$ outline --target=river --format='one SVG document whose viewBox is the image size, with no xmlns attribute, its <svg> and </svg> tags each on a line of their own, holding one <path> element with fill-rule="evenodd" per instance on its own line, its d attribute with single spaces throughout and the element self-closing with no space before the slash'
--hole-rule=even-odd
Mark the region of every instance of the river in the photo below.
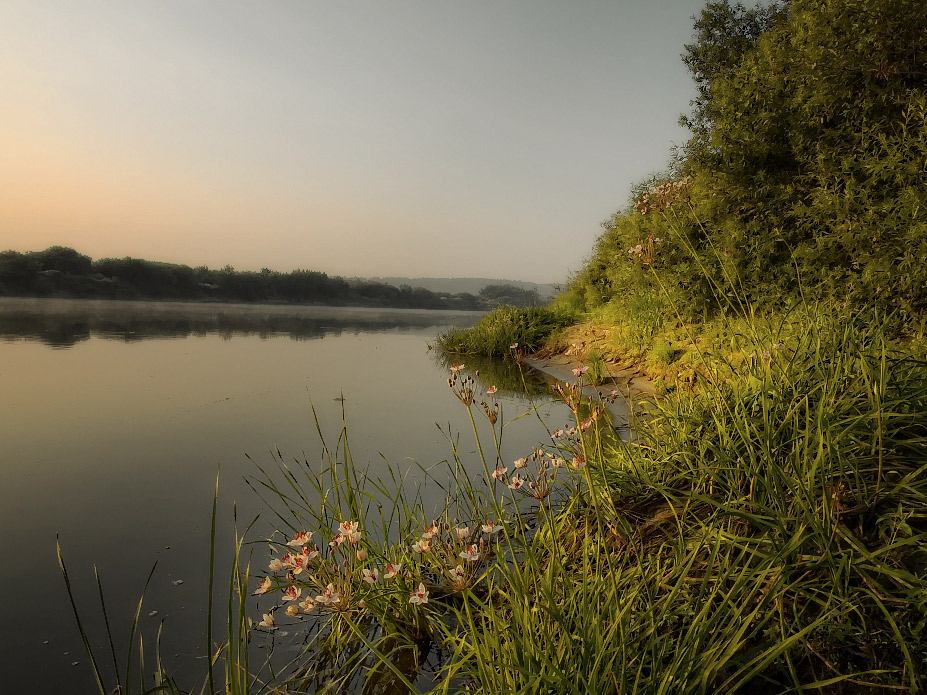
<svg viewBox="0 0 927 695">
<path fill-rule="evenodd" d="M 95 687 L 55 557 L 58 537 L 87 630 L 100 647 L 105 631 L 94 580 L 94 565 L 100 571 L 115 642 L 124 647 L 140 593 L 153 563 L 157 562 L 141 611 L 141 626 L 148 644 L 163 620 L 163 652 L 168 669 L 183 675 L 203 672 L 210 516 L 217 476 L 219 480 L 219 565 L 224 577 L 233 540 L 234 512 L 241 527 L 265 509 L 246 482 L 259 465 L 273 465 L 272 451 L 279 451 L 285 461 L 319 461 L 322 452 L 313 414 L 313 404 L 323 433 L 336 437 L 346 421 L 355 460 L 375 473 L 384 471 L 387 461 L 420 477 L 419 469 L 449 458 L 451 449 L 445 432 L 460 433 L 462 456 L 474 476 L 482 476 L 466 411 L 446 386 L 447 364 L 430 346 L 438 332 L 478 321 L 477 313 L 344 308 L 30 299 L 0 299 L 0 612 L 6 623 L 0 634 L 0 662 L 5 692 L 94 692 Z M 526 456 L 544 433 L 536 418 L 524 418 L 507 429 L 505 457 Z M 567 407 L 543 395 L 550 387 L 534 376 L 530 388 L 541 400 L 540 417 L 560 427 L 570 419 Z M 504 415 L 524 412 L 530 405 L 524 394 L 503 389 L 498 395 Z M 485 364 L 484 371 L 502 378 L 513 365 Z M 424 499 L 436 502 L 442 493 L 435 485 Z"/>
</svg>

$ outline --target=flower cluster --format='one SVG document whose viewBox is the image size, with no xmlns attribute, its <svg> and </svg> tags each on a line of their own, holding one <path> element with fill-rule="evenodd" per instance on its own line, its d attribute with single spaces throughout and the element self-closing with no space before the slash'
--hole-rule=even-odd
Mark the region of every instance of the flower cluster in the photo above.
<svg viewBox="0 0 927 695">
<path fill-rule="evenodd" d="M 478 526 L 460 525 L 455 519 L 454 523 L 433 521 L 410 548 L 422 572 L 431 575 L 439 585 L 452 593 L 459 592 L 474 585 L 489 560 L 494 554 L 493 537 L 504 529 L 501 524 L 488 520 Z M 423 602 L 428 602 L 426 593 Z"/>
<path fill-rule="evenodd" d="M 628 254 L 633 258 L 635 258 L 644 265 L 649 265 L 653 260 L 656 254 L 656 248 L 662 243 L 662 239 L 649 233 L 647 240 L 628 249 Z"/>
<path fill-rule="evenodd" d="M 259 595 L 277 590 L 281 591 L 281 602 L 287 605 L 284 612 L 290 617 L 311 613 L 316 609 L 338 612 L 363 609 L 364 600 L 355 596 L 354 578 L 357 573 L 362 576 L 370 570 L 363 566 L 368 557 L 367 550 L 359 545 L 363 535 L 357 522 L 349 520 L 341 523 L 337 532 L 328 543 L 328 555 L 324 558 L 317 544 L 310 544 L 311 534 L 305 531 L 296 532 L 285 544 L 286 551 L 283 556 L 271 559 L 268 568 L 271 573 L 262 579 L 254 594 Z M 258 626 L 267 629 L 275 629 L 272 609 L 270 614 L 265 614 Z"/>
<path fill-rule="evenodd" d="M 480 404 L 485 414 L 491 425 L 495 425 L 498 419 L 500 407 L 498 402 L 496 402 L 494 397 L 490 399 L 490 403 L 487 403 L 484 399 Z M 486 393 L 492 397 L 499 391 L 494 384 Z"/>
<path fill-rule="evenodd" d="M 512 474 L 508 475 L 508 468 L 499 464 L 491 474 L 493 479 L 504 484 L 512 491 L 540 501 L 549 496 L 552 492 L 557 473 L 560 469 L 567 467 L 567 461 L 559 456 L 535 447 L 531 455 L 514 461 Z"/>
<path fill-rule="evenodd" d="M 634 203 L 634 207 L 643 214 L 664 211 L 672 207 L 674 203 L 680 200 L 688 200 L 689 194 L 688 188 L 690 183 L 690 176 L 686 177 L 677 181 L 668 182 L 655 187 L 641 198 Z"/>
<path fill-rule="evenodd" d="M 454 364 L 451 368 L 452 375 L 447 380 L 448 385 L 460 401 L 468 407 L 475 402 L 474 396 L 476 383 L 473 377 L 469 375 L 462 376 L 458 373 L 466 366 L 463 364 Z"/>
</svg>

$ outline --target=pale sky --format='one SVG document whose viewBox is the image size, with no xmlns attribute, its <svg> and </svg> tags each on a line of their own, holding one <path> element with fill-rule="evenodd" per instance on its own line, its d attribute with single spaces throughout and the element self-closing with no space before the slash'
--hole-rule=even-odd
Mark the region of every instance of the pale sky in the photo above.
<svg viewBox="0 0 927 695">
<path fill-rule="evenodd" d="M 561 283 L 589 255 L 603 219 L 626 204 L 631 184 L 666 166 L 671 146 L 688 138 L 676 122 L 695 92 L 680 55 L 705 0 L 323 0 L 191 2 L 187 0 L 0 0 L 0 249 L 39 250 L 59 243 L 96 258 L 125 256 L 243 270 L 308 268 L 345 276 L 471 276 Z"/>
</svg>

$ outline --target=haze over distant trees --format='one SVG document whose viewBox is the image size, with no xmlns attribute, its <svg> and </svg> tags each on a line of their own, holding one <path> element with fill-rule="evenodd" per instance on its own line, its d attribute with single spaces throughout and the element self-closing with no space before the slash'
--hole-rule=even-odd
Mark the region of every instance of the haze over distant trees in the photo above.
<svg viewBox="0 0 927 695">
<path fill-rule="evenodd" d="M 237 271 L 230 266 L 214 269 L 130 258 L 105 258 L 94 260 L 69 247 L 54 246 L 42 251 L 21 253 L 11 250 L 0 252 L 0 296 L 66 297 L 120 299 L 157 299 L 244 302 L 267 302 L 432 309 L 481 310 L 503 305 L 532 306 L 542 303 L 537 290 L 505 284 L 488 284 L 477 292 L 441 292 L 404 284 L 397 286 L 382 282 L 329 276 L 324 272 L 302 269 L 284 273 L 265 268 L 258 271 Z"/>
</svg>

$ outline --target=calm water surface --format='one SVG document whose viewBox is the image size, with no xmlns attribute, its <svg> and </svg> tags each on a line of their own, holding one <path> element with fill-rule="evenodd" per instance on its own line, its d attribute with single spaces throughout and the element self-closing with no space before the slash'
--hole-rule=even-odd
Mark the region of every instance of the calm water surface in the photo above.
<svg viewBox="0 0 927 695">
<path fill-rule="evenodd" d="M 210 514 L 217 473 L 220 479 L 219 566 L 225 573 L 233 540 L 233 503 L 242 527 L 263 509 L 243 479 L 256 473 L 255 463 L 272 466 L 271 449 L 288 458 L 319 462 L 321 451 L 310 405 L 315 404 L 323 431 L 336 438 L 344 418 L 348 423 L 355 460 L 375 473 L 385 470 L 384 459 L 408 469 L 411 458 L 428 467 L 450 457 L 450 445 L 436 424 L 460 433 L 462 453 L 475 475 L 482 474 L 465 411 L 446 386 L 447 367 L 427 344 L 449 326 L 474 324 L 479 314 L 342 308 L 0 299 L 0 612 L 5 624 L 0 633 L 0 666 L 4 692 L 91 693 L 95 688 L 57 565 L 55 546 L 57 535 L 91 633 L 104 635 L 92 568 L 99 568 L 117 644 L 124 644 L 140 592 L 154 561 L 158 563 L 141 612 L 147 640 L 164 620 L 163 654 L 176 673 L 203 673 Z M 507 458 L 524 456 L 545 434 L 532 417 L 507 427 Z M 504 412 L 514 416 L 529 406 L 524 397 L 511 393 L 500 398 Z M 543 405 L 541 415 L 562 427 L 570 415 L 562 404 Z"/>
</svg>

